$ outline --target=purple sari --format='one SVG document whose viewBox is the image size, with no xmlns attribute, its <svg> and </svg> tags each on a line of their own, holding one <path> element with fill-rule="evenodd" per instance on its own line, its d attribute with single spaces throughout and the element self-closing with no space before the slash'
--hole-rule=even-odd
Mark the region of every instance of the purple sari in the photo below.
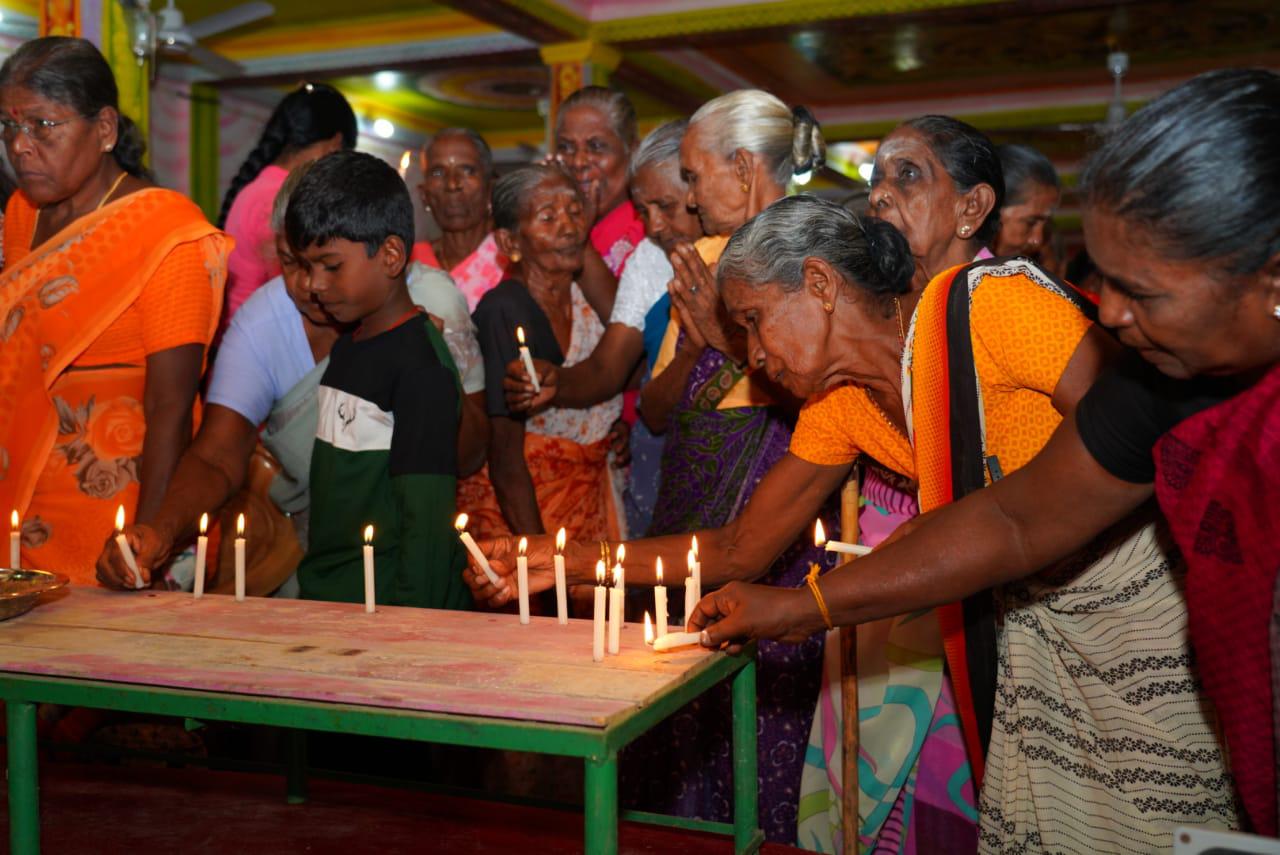
<svg viewBox="0 0 1280 855">
<path fill-rule="evenodd" d="M 672 418 L 662 462 L 662 477 L 650 535 L 672 534 L 722 526 L 739 515 L 765 473 L 787 453 L 791 435 L 790 421 L 772 407 L 715 408 L 742 375 L 719 351 L 707 347 L 698 360 Z M 730 822 L 732 799 L 730 690 L 727 681 L 688 705 L 623 752 L 623 802 L 635 808 L 714 821 Z M 760 821 L 769 841 L 794 842 L 804 754 L 820 683 L 823 645 L 820 633 L 799 645 L 760 641 L 758 656 L 758 773 Z M 813 547 L 807 535 L 791 545 L 758 582 L 779 587 L 802 587 L 810 561 L 829 569 L 836 561 Z M 838 532 L 838 494 L 822 510 L 823 523 L 829 533 Z M 682 610 L 681 597 L 671 597 L 675 610 Z"/>
</svg>

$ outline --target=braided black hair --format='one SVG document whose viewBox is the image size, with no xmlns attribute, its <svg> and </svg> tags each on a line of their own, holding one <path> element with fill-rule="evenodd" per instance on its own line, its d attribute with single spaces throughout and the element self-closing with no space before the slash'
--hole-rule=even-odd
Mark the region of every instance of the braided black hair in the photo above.
<svg viewBox="0 0 1280 855">
<path fill-rule="evenodd" d="M 322 83 L 306 83 L 286 96 L 274 110 L 253 150 L 248 155 L 230 184 L 224 198 L 218 220 L 219 229 L 224 227 L 233 202 L 240 191 L 280 156 L 341 134 L 344 149 L 354 149 L 357 137 L 357 122 L 350 104 L 337 89 Z"/>
</svg>

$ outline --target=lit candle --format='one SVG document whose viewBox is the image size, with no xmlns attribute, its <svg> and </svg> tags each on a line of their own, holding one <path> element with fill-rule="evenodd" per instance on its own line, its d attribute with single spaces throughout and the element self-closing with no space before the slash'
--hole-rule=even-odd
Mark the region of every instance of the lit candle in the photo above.
<svg viewBox="0 0 1280 855">
<path fill-rule="evenodd" d="M 819 518 L 815 524 L 814 544 L 818 547 L 824 547 L 828 551 L 856 556 L 863 556 L 868 554 L 872 551 L 870 547 L 838 541 L 827 541 L 824 528 Z"/>
<path fill-rule="evenodd" d="M 503 583 L 492 569 L 487 560 L 470 535 L 465 529 L 468 521 L 468 516 L 465 512 L 456 517 L 455 527 L 463 544 L 492 584 L 498 587 L 503 587 Z"/>
<path fill-rule="evenodd" d="M 527 537 L 521 537 L 518 543 L 517 570 L 517 576 L 519 607 L 519 618 L 521 624 L 526 625 L 530 623 L 530 614 L 528 582 Z"/>
<path fill-rule="evenodd" d="M 699 645 L 702 640 L 702 634 L 693 632 L 675 632 L 660 636 L 654 641 L 653 648 L 655 652 L 661 652 L 684 646 Z"/>
<path fill-rule="evenodd" d="M 11 515 L 10 553 L 9 560 L 9 569 L 19 569 L 21 561 L 20 556 L 21 525 L 18 512 L 15 508 Z"/>
<path fill-rule="evenodd" d="M 125 513 L 123 505 L 119 505 L 115 520 L 117 535 L 115 539 L 118 547 L 121 552 L 128 567 L 135 577 L 135 589 L 143 588 L 144 583 L 131 548 L 123 531 L 125 518 Z"/>
<path fill-rule="evenodd" d="M 625 607 L 625 594 L 626 590 L 624 561 L 626 552 L 625 548 L 625 544 L 619 544 L 616 554 L 616 564 L 615 568 L 616 576 L 615 584 L 619 588 L 621 597 Z"/>
<path fill-rule="evenodd" d="M 236 535 L 234 542 L 235 581 L 235 599 L 239 602 L 244 601 L 246 593 L 245 540 L 244 534 L 245 528 L 245 517 L 243 513 L 237 515 Z"/>
<path fill-rule="evenodd" d="M 608 653 L 615 655 L 620 652 L 620 634 L 622 621 L 623 595 L 621 572 L 621 567 L 615 565 L 613 572 L 613 584 L 609 592 L 608 633 Z"/>
<path fill-rule="evenodd" d="M 516 330 L 516 334 L 519 344 L 519 353 L 527 373 L 536 393 L 540 393 L 541 388 L 529 349 L 526 345 L 526 340 L 522 326 L 517 326 Z"/>
<path fill-rule="evenodd" d="M 598 561 L 596 567 L 596 575 L 597 583 L 594 590 L 593 633 L 593 661 L 603 661 L 605 653 L 605 607 L 606 589 L 604 585 L 605 577 L 605 561 Z"/>
<path fill-rule="evenodd" d="M 208 521 L 208 513 L 202 513 L 199 525 L 199 534 L 197 540 L 197 546 L 193 594 L 194 598 L 200 598 L 204 595 L 208 541 L 207 533 Z"/>
<path fill-rule="evenodd" d="M 567 591 L 565 562 L 563 552 L 566 542 L 566 531 L 563 527 L 558 530 L 556 538 L 556 552 L 554 558 L 557 610 L 557 620 L 560 625 L 567 625 L 568 618 L 567 613 Z"/>
<path fill-rule="evenodd" d="M 684 625 L 687 625 L 691 617 L 697 602 L 696 592 L 694 584 L 694 567 L 696 563 L 692 550 L 687 552 L 687 558 L 688 574 L 685 581 L 685 598 Z"/>
<path fill-rule="evenodd" d="M 375 613 L 375 578 L 374 551 L 372 543 L 374 530 L 372 525 L 367 525 L 364 530 L 363 565 L 365 600 L 365 613 Z"/>
<path fill-rule="evenodd" d="M 652 646 L 654 642 L 654 629 L 647 610 L 644 614 L 644 641 L 646 645 Z"/>
<path fill-rule="evenodd" d="M 694 590 L 694 604 L 702 598 L 701 580 L 701 568 L 697 537 L 693 534 L 691 542 L 691 553 L 692 557 L 691 568 Z"/>
<path fill-rule="evenodd" d="M 656 560 L 656 585 L 654 590 L 658 635 L 667 635 L 668 624 L 667 613 L 667 590 L 664 585 L 662 560 L 659 556 Z"/>
</svg>

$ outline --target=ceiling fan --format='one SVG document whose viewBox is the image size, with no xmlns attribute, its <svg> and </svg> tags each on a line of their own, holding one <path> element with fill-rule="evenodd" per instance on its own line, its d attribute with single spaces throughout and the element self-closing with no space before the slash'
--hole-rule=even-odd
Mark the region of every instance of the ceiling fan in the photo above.
<svg viewBox="0 0 1280 855">
<path fill-rule="evenodd" d="M 135 14 L 134 29 L 134 52 L 140 60 L 161 56 L 176 57 L 188 57 L 218 77 L 233 77 L 243 72 L 242 65 L 202 45 L 202 40 L 270 16 L 275 12 L 274 8 L 270 3 L 259 0 L 244 3 L 188 24 L 173 0 L 166 0 L 166 5 L 155 12 L 151 12 L 148 0 L 132 0 L 131 6 Z"/>
</svg>

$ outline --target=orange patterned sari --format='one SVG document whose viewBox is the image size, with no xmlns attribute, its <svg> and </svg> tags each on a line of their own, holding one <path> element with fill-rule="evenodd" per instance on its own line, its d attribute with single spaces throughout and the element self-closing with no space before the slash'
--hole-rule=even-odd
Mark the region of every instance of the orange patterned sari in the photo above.
<svg viewBox="0 0 1280 855">
<path fill-rule="evenodd" d="M 135 192 L 81 218 L 36 248 L 30 246 L 39 214 L 20 192 L 11 199 L 5 222 L 5 268 L 0 283 L 0 509 L 16 508 L 23 517 L 23 565 L 66 572 L 74 582 L 93 585 L 95 560 L 112 529 L 116 507 L 123 504 L 131 520 L 137 501 L 145 422 L 143 408 L 147 355 L 185 344 L 207 344 L 217 322 L 231 241 L 209 224 L 194 203 L 170 190 L 150 189 Z"/>
</svg>

